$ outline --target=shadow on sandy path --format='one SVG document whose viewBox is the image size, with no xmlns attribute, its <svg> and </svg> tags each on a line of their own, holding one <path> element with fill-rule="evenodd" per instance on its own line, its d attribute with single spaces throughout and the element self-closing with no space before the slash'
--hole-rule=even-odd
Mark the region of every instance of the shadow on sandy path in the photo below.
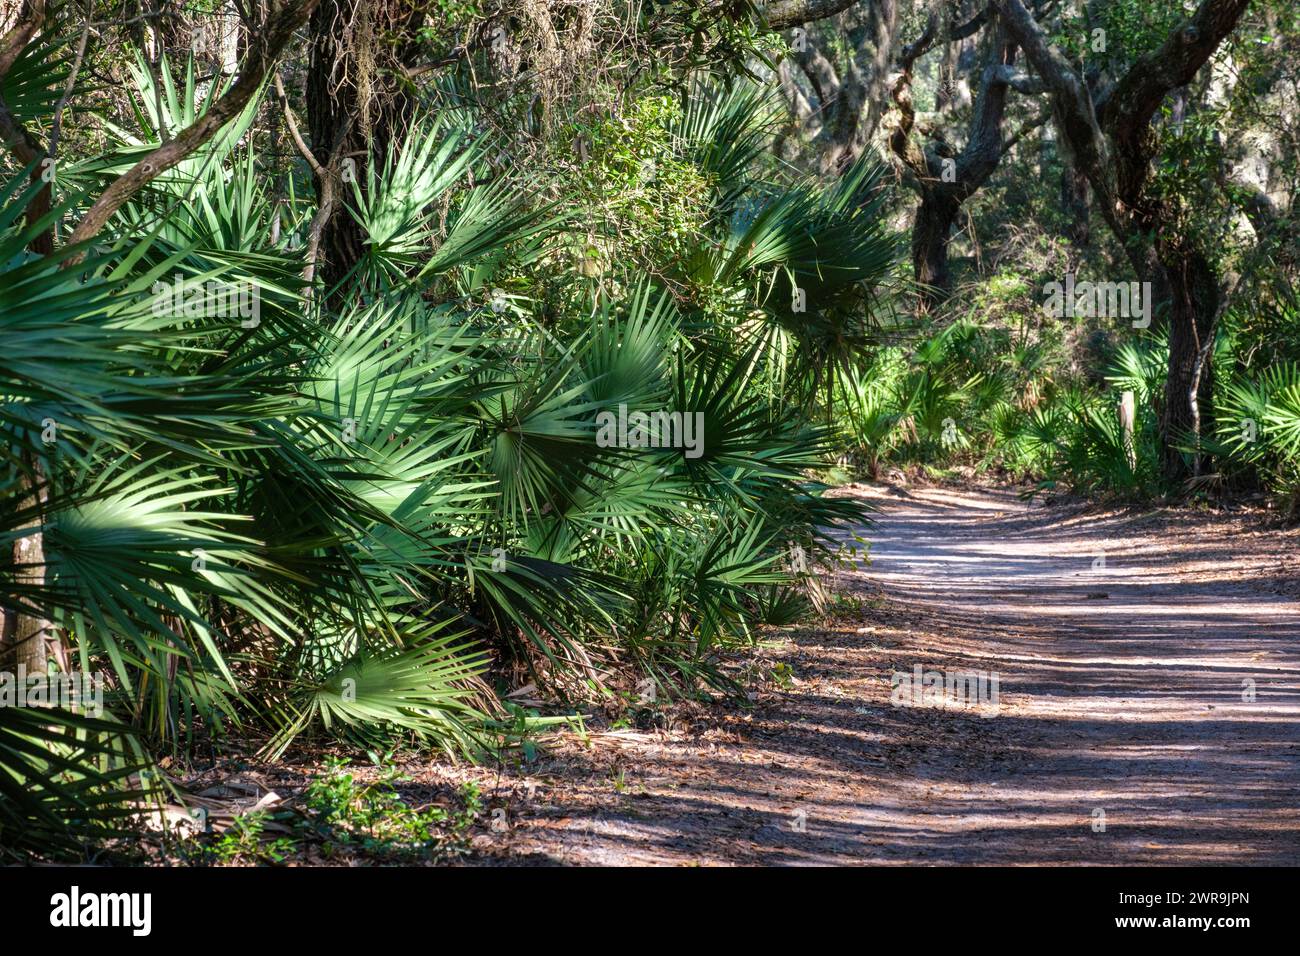
<svg viewBox="0 0 1300 956">
<path fill-rule="evenodd" d="M 596 735 L 585 746 L 554 755 L 556 785 L 522 817 L 502 852 L 549 864 L 1297 864 L 1300 854 L 1300 603 L 1273 592 L 1286 585 L 1289 539 L 1217 529 L 1162 528 L 1119 514 L 1077 514 L 1027 506 L 1009 493 L 936 489 L 860 489 L 878 510 L 869 565 L 839 582 L 861 596 L 862 612 L 853 620 L 795 632 L 783 654 L 796 682 L 705 734 L 631 733 Z M 920 665 L 925 670 L 990 672 L 1000 679 L 997 708 L 891 706 L 890 677 Z"/>
</svg>

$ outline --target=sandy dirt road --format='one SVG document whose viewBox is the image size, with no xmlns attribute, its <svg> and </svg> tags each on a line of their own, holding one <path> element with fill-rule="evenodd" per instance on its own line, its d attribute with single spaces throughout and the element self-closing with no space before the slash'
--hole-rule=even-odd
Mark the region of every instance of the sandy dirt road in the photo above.
<svg viewBox="0 0 1300 956">
<path fill-rule="evenodd" d="M 664 730 L 604 734 L 554 750 L 527 780 L 507 781 L 510 829 L 486 839 L 488 856 L 542 864 L 1298 864 L 1300 860 L 1300 567 L 1296 533 L 1261 530 L 1258 520 L 1174 512 L 1145 516 L 1024 504 L 1008 491 L 866 487 L 854 489 L 877 507 L 869 566 L 840 576 L 851 607 L 828 627 L 796 631 L 766 659 L 789 666 L 794 682 L 761 694 L 756 704 Z M 998 705 L 892 706 L 890 675 L 916 668 L 941 672 L 984 671 L 998 676 Z"/>
</svg>

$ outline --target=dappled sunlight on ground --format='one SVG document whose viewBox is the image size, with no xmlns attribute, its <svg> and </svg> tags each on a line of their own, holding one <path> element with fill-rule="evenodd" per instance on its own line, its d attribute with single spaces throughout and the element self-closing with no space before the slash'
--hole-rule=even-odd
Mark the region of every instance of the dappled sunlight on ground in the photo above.
<svg viewBox="0 0 1300 956">
<path fill-rule="evenodd" d="M 550 863 L 770 864 L 874 863 L 1097 864 L 1300 864 L 1300 604 L 1295 600 L 1296 535 L 1181 513 L 1150 516 L 1029 506 L 1006 491 L 856 489 L 880 509 L 868 563 L 839 582 L 861 605 L 822 628 L 795 630 L 780 656 L 795 674 L 792 687 L 765 689 L 752 711 L 724 710 L 673 730 L 595 734 L 583 742 L 564 738 L 534 770 L 535 798 L 517 804 L 511 829 L 481 842 L 485 858 Z M 995 673 L 1000 681 L 997 705 L 891 706 L 891 674 L 924 671 Z"/>
</svg>

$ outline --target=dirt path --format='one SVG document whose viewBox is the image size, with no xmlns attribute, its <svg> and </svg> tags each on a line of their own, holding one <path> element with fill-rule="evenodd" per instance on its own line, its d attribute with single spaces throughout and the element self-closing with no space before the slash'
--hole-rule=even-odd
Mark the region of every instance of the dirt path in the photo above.
<svg viewBox="0 0 1300 956">
<path fill-rule="evenodd" d="M 859 603 L 837 627 L 799 632 L 768 657 L 791 667 L 794 683 L 761 695 L 755 707 L 667 731 L 601 734 L 553 753 L 509 803 L 510 830 L 487 838 L 489 854 L 542 863 L 773 864 L 869 863 L 1100 864 L 1300 864 L 1300 568 L 1296 535 L 1258 531 L 1258 522 L 1181 514 L 1144 518 L 1024 505 L 1008 492 L 860 488 L 880 510 L 869 567 L 839 582 Z M 988 671 L 1000 678 L 997 708 L 890 706 L 890 676 L 920 664 L 925 671 Z"/>
</svg>

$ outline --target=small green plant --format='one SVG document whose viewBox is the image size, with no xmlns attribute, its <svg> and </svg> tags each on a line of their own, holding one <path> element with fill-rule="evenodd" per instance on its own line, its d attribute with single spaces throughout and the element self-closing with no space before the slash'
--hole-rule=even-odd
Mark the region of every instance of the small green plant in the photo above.
<svg viewBox="0 0 1300 956">
<path fill-rule="evenodd" d="M 269 841 L 265 839 L 265 828 L 270 816 L 269 811 L 264 810 L 236 816 L 230 828 L 220 835 L 206 851 L 207 861 L 216 865 L 281 864 L 295 851 L 295 842 L 288 836 L 277 837 Z"/>
<path fill-rule="evenodd" d="M 348 761 L 335 758 L 326 763 L 325 771 L 308 785 L 302 800 L 305 819 L 300 822 L 300 830 L 309 838 L 319 840 L 326 856 L 353 853 L 384 859 L 407 859 L 415 857 L 439 857 L 463 851 L 466 832 L 480 813 L 482 805 L 477 788 L 468 786 L 461 791 L 463 809 L 454 812 L 437 806 L 420 809 L 408 805 L 397 790 L 397 784 L 407 779 L 394 767 L 381 767 L 379 775 L 372 783 L 360 783 L 348 769 Z"/>
</svg>

